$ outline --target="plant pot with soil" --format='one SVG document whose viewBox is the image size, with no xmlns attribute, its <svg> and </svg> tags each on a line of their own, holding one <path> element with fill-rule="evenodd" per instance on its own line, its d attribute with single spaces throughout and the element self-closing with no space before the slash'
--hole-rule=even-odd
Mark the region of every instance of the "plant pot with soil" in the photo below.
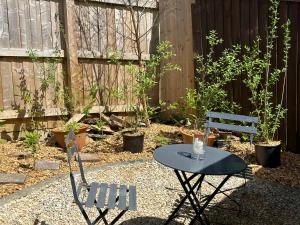
<svg viewBox="0 0 300 225">
<path fill-rule="evenodd" d="M 275 140 L 275 135 L 281 124 L 282 119 L 285 118 L 287 110 L 283 105 L 283 101 L 285 97 L 286 84 L 288 67 L 288 62 L 289 50 L 291 46 L 290 28 L 290 21 L 288 20 L 281 27 L 279 24 L 280 0 L 274 0 L 270 6 L 269 11 L 269 19 L 268 34 L 269 34 L 264 42 L 258 37 L 255 40 L 251 45 L 251 47 L 244 46 L 241 64 L 240 66 L 245 76 L 244 84 L 249 90 L 250 94 L 249 101 L 253 110 L 250 114 L 259 118 L 259 122 L 257 125 L 257 131 L 255 149 L 256 158 L 258 163 L 266 167 L 275 167 L 280 166 L 280 160 L 281 146 L 280 141 Z M 274 47 L 279 44 L 283 46 L 281 61 L 275 63 L 276 65 L 273 64 L 272 55 L 276 54 L 277 48 Z M 279 90 L 280 96 L 276 101 L 278 103 L 274 103 L 274 90 Z M 278 43 L 278 36 L 282 37 L 282 43 Z M 263 42 L 266 46 L 261 46 Z M 277 65 L 283 65 L 280 67 Z M 279 82 L 280 80 L 284 82 Z"/>
<path fill-rule="evenodd" d="M 166 72 L 175 70 L 179 70 L 178 65 L 171 63 L 163 63 L 171 59 L 174 55 L 172 52 L 172 46 L 170 42 L 166 41 L 160 42 L 156 48 L 155 54 L 151 55 L 149 60 L 145 61 L 142 57 L 142 54 L 140 46 L 141 43 L 138 41 L 136 42 L 137 56 L 137 64 L 130 63 L 124 66 L 127 72 L 132 78 L 135 82 L 132 83 L 131 86 L 134 97 L 128 102 L 134 102 L 134 105 L 130 105 L 131 112 L 134 112 L 135 120 L 129 126 L 134 129 L 130 131 L 123 131 L 123 149 L 133 152 L 142 152 L 144 144 L 144 133 L 138 130 L 138 127 L 143 124 L 147 127 L 151 126 L 150 125 L 150 120 L 155 113 L 157 107 L 151 106 L 150 101 L 150 97 L 148 94 L 151 90 L 158 82 L 161 77 L 163 77 Z M 138 37 L 137 40 L 141 40 Z M 116 59 L 113 61 L 117 62 Z"/>
<path fill-rule="evenodd" d="M 263 166 L 265 167 L 269 167 L 274 168 L 280 166 L 281 162 L 280 163 L 281 155 L 281 142 L 279 141 L 277 141 L 270 144 L 262 144 L 264 143 L 259 144 L 255 144 L 255 155 L 258 163 Z"/>
<path fill-rule="evenodd" d="M 144 143 L 144 133 L 139 131 L 135 132 L 136 131 L 127 131 L 129 130 L 122 132 L 123 140 L 123 150 L 132 152 L 133 153 L 139 153 L 143 151 Z"/>
<path fill-rule="evenodd" d="M 79 150 L 83 148 L 86 144 L 87 132 L 88 127 L 89 129 L 89 125 L 75 122 L 72 122 L 68 123 L 63 127 L 54 128 L 52 131 L 53 134 L 56 140 L 56 141 L 60 147 L 65 148 L 65 137 L 67 134 L 69 129 L 73 129 L 75 134 L 75 140 L 78 146 L 78 148 Z"/>
<path fill-rule="evenodd" d="M 193 142 L 193 137 L 198 138 L 203 141 L 204 141 L 205 136 L 203 132 L 194 130 L 195 129 L 189 129 L 185 127 L 180 127 L 179 131 L 183 138 L 183 143 L 186 144 L 192 144 Z M 208 136 L 207 145 L 209 146 L 213 146 L 216 140 L 216 135 L 212 133 Z"/>
</svg>

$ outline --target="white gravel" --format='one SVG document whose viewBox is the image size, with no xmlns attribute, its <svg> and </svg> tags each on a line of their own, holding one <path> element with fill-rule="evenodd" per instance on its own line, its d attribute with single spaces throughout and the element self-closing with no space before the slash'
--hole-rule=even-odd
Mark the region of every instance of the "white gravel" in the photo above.
<svg viewBox="0 0 300 225">
<path fill-rule="evenodd" d="M 137 186 L 138 198 L 138 211 L 132 212 L 127 212 L 122 218 L 118 224 L 128 225 L 149 224 L 157 225 L 162 224 L 174 207 L 176 201 L 183 193 L 182 189 L 173 171 L 165 167 L 154 162 L 140 162 L 132 164 L 121 164 L 87 172 L 87 180 L 92 181 L 133 184 Z M 218 208 L 219 205 L 227 205 L 227 201 L 224 201 L 223 195 L 218 195 L 214 201 L 207 214 L 212 224 L 246 224 L 253 225 L 258 224 L 269 225 L 295 225 L 300 224 L 300 189 L 290 189 L 272 184 L 255 180 L 252 180 L 247 183 L 246 193 L 238 191 L 230 194 L 236 199 L 240 199 L 243 203 L 243 212 L 239 214 Z M 61 225 L 62 224 L 86 224 L 85 221 L 78 208 L 72 201 L 73 200 L 69 178 L 70 177 L 66 176 L 34 190 L 27 195 L 11 201 L 1 206 L 0 224 L 28 225 L 37 224 Z M 181 216 L 172 224 L 181 225 L 189 224 L 192 212 L 188 204 L 181 212 Z M 225 188 L 240 186 L 244 183 L 244 179 L 233 177 L 226 183 Z M 208 176 L 206 179 L 214 183 L 220 182 L 223 177 L 218 176 Z M 206 184 L 201 191 L 207 193 L 213 190 Z M 90 211 L 91 215 L 96 215 L 94 211 Z M 114 215 L 117 211 L 110 211 Z"/>
</svg>

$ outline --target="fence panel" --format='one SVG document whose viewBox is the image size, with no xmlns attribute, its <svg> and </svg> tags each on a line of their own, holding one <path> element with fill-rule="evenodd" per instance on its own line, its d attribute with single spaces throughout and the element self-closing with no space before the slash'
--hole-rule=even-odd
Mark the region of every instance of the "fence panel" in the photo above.
<svg viewBox="0 0 300 225">
<path fill-rule="evenodd" d="M 217 31 L 224 41 L 222 47 L 216 50 L 220 53 L 222 49 L 229 47 L 233 44 L 242 44 L 251 45 L 258 34 L 262 39 L 261 46 L 266 46 L 267 28 L 269 1 L 265 0 L 196 0 L 192 7 L 193 27 L 194 51 L 199 54 L 207 54 L 208 48 L 205 36 L 208 35 L 209 30 L 213 29 Z M 300 153 L 300 110 L 299 106 L 300 100 L 300 57 L 299 53 L 300 49 L 300 40 L 299 36 L 300 30 L 300 0 L 282 0 L 280 4 L 280 26 L 289 18 L 291 21 L 291 41 L 292 47 L 289 53 L 289 60 L 287 80 L 284 87 L 285 90 L 283 104 L 288 110 L 286 117 L 283 121 L 278 132 L 278 138 L 282 140 L 286 145 L 288 150 Z M 229 88 L 231 98 L 242 106 L 242 113 L 246 114 L 252 109 L 248 101 L 249 93 L 246 91 L 242 81 L 243 75 L 239 80 L 233 81 Z M 272 64 L 282 67 L 283 48 L 282 43 L 283 38 L 281 32 L 276 43 L 276 52 L 272 57 Z M 274 103 L 279 103 L 282 93 L 283 79 L 281 79 L 275 89 Z M 213 18 L 208 15 L 215 15 Z"/>
<path fill-rule="evenodd" d="M 46 117 L 53 122 L 55 117 L 62 114 L 63 102 L 55 104 L 55 100 L 64 87 L 69 88 L 75 96 L 77 107 L 81 108 L 90 102 L 90 91 L 97 86 L 98 92 L 92 112 L 96 112 L 100 110 L 125 111 L 126 105 L 136 102 L 132 93 L 133 78 L 125 71 L 125 63 L 137 60 L 134 31 L 127 0 L 90 0 L 86 1 L 76 0 L 0 0 L 0 109 L 4 109 L 0 114 L 0 119 L 7 120 L 6 132 L 19 131 L 25 126 L 13 126 L 14 123 L 25 123 L 22 118 L 28 118 L 29 114 L 22 111 L 26 104 L 25 96 L 26 92 L 41 94 L 44 72 L 49 66 L 50 59 L 59 59 L 53 70 L 54 78 L 57 83 L 56 89 L 50 88 L 45 92 L 45 97 L 37 102 L 45 111 Z M 134 7 L 134 13 L 140 12 L 139 34 L 141 38 L 142 56 L 146 60 L 158 42 L 158 13 L 156 1 L 149 1 L 139 0 L 139 7 Z M 110 62 L 109 58 L 114 53 L 120 55 L 120 64 L 115 65 Z M 40 58 L 36 59 L 29 56 L 29 49 L 33 49 Z M 152 93 L 154 101 L 158 102 L 158 94 Z"/>
</svg>

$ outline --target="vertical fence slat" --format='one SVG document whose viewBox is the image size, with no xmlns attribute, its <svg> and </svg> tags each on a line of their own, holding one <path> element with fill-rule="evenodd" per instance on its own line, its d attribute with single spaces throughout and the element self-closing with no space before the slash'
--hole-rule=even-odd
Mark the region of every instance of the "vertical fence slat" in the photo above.
<svg viewBox="0 0 300 225">
<path fill-rule="evenodd" d="M 288 110 L 287 115 L 287 125 L 288 127 L 287 132 L 287 136 L 289 139 L 287 146 L 287 148 L 293 151 L 296 151 L 296 129 L 297 131 L 296 124 L 296 96 L 296 89 L 297 61 L 296 63 L 297 56 L 297 35 L 292 35 L 291 40 L 291 46 L 294 46 L 290 50 L 290 56 L 288 66 L 288 72 L 287 87 L 288 85 L 287 94 L 288 98 L 287 99 L 287 106 Z M 298 26 L 300 26 L 297 20 L 298 16 L 298 12 L 297 3 L 291 2 L 288 4 L 289 10 L 289 17 L 291 20 L 291 34 L 297 34 Z"/>
</svg>

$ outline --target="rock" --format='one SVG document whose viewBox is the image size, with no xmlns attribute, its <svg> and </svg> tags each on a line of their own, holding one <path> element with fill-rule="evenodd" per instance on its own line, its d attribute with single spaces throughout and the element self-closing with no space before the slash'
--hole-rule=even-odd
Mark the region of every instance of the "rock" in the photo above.
<svg viewBox="0 0 300 225">
<path fill-rule="evenodd" d="M 109 135 L 103 134 L 104 135 L 98 134 L 88 134 L 89 137 L 95 140 L 100 139 L 105 139 L 109 137 Z"/>
<path fill-rule="evenodd" d="M 39 160 L 35 162 L 35 169 L 42 170 L 58 170 L 60 166 L 60 163 L 56 161 L 44 160 Z"/>
<path fill-rule="evenodd" d="M 18 173 L 12 174 L 0 173 L 0 184 L 7 184 L 11 183 L 18 184 L 24 184 L 24 183 L 26 179 L 26 175 L 24 174 L 16 174 Z"/>
<path fill-rule="evenodd" d="M 26 159 L 30 157 L 31 157 L 31 153 L 29 152 L 20 152 L 16 153 L 10 154 L 11 157 L 16 157 L 18 159 Z"/>
<path fill-rule="evenodd" d="M 100 161 L 100 159 L 98 155 L 97 154 L 87 153 L 79 153 L 80 155 L 81 160 L 84 162 L 96 162 Z M 77 159 L 77 154 L 76 156 L 76 161 Z"/>
</svg>

